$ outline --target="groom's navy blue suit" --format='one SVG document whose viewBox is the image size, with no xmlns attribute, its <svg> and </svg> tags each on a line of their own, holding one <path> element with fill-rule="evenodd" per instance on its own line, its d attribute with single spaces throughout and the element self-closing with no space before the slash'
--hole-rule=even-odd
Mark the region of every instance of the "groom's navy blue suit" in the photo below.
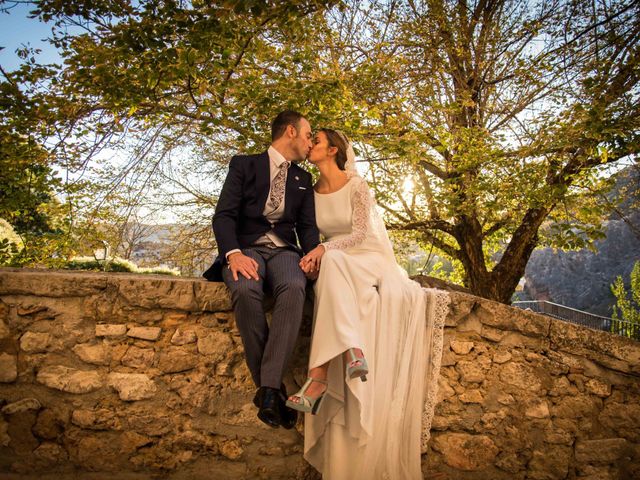
<svg viewBox="0 0 640 480">
<path fill-rule="evenodd" d="M 229 167 L 229 171 L 220 195 L 213 220 L 213 230 L 218 246 L 219 254 L 214 263 L 202 276 L 211 281 L 222 281 L 222 268 L 226 263 L 226 253 L 232 250 L 248 248 L 259 238 L 272 229 L 271 225 L 263 213 L 270 187 L 269 155 L 265 152 L 257 155 L 240 155 L 232 157 Z M 293 162 L 288 172 L 285 190 L 285 212 L 279 222 L 273 225 L 274 233 L 294 250 L 300 253 L 296 235 L 304 253 L 312 250 L 319 242 L 319 234 L 315 219 L 314 201 L 311 175 Z"/>
<path fill-rule="evenodd" d="M 271 162 L 269 152 L 257 155 L 233 156 L 229 166 L 229 171 L 221 192 L 213 219 L 213 229 L 218 245 L 219 254 L 214 263 L 203 275 L 210 281 L 224 281 L 230 291 L 237 325 L 242 337 L 247 364 L 258 390 L 254 402 L 259 408 L 258 417 L 270 426 L 292 428 L 296 422 L 296 412 L 285 406 L 286 391 L 282 382 L 284 371 L 295 345 L 301 323 L 307 280 L 299 265 L 302 252 L 308 252 L 319 244 L 319 234 L 315 219 L 315 210 L 311 175 L 292 162 L 288 169 L 281 215 L 271 222 L 264 214 L 271 187 Z M 247 279 L 241 273 L 235 281 L 231 270 L 225 268 L 227 252 L 237 249 L 256 262 L 259 280 Z M 270 289 L 274 299 L 271 322 L 269 326 L 263 307 L 264 289 Z M 269 232 L 269 238 L 275 234 L 279 240 L 278 245 L 270 241 L 265 245 L 265 234 Z"/>
</svg>

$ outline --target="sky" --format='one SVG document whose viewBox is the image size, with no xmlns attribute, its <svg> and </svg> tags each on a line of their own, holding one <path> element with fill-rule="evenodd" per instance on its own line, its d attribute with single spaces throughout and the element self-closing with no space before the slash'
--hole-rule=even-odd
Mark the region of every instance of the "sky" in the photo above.
<svg viewBox="0 0 640 480">
<path fill-rule="evenodd" d="M 5 48 L 0 53 L 0 64 L 6 72 L 14 70 L 20 65 L 20 59 L 14 51 L 27 45 L 31 47 L 43 50 L 36 58 L 43 63 L 52 63 L 59 62 L 60 58 L 55 47 L 44 41 L 51 34 L 51 26 L 36 19 L 28 18 L 29 11 L 33 9 L 32 5 L 16 4 L 11 8 L 11 2 L 5 2 L 1 8 L 8 8 L 7 12 L 0 12 L 0 46 Z"/>
</svg>

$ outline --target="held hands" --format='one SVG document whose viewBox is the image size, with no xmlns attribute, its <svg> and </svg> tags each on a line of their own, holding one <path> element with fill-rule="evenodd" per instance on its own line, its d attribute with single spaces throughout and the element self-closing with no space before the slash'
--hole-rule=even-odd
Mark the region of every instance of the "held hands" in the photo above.
<svg viewBox="0 0 640 480">
<path fill-rule="evenodd" d="M 252 258 L 240 252 L 236 252 L 228 256 L 228 267 L 231 271 L 234 279 L 236 282 L 238 279 L 238 273 L 242 274 L 245 278 L 250 279 L 259 280 L 258 269 L 258 263 Z"/>
<path fill-rule="evenodd" d="M 318 245 L 318 246 L 305 255 L 300 261 L 299 265 L 307 277 L 308 278 L 313 280 L 317 278 L 320 269 L 321 259 L 325 252 L 325 247 L 322 245 Z"/>
</svg>

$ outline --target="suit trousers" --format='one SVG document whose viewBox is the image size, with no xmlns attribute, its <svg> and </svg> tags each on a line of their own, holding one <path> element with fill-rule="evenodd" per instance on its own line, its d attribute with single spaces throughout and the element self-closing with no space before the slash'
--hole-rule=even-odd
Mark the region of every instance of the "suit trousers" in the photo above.
<svg viewBox="0 0 640 480">
<path fill-rule="evenodd" d="M 254 246 L 242 250 L 242 253 L 254 259 L 258 264 L 259 280 L 247 279 L 239 273 L 237 282 L 233 278 L 232 272 L 227 268 L 223 268 L 223 279 L 230 291 L 237 325 L 243 341 L 248 368 L 257 387 L 265 387 L 280 388 L 285 369 L 295 346 L 301 323 L 306 290 L 307 279 L 299 266 L 300 256 L 297 252 L 286 248 L 272 248 L 264 246 Z M 265 287 L 271 291 L 274 299 L 271 324 L 268 325 L 263 305 Z"/>
</svg>

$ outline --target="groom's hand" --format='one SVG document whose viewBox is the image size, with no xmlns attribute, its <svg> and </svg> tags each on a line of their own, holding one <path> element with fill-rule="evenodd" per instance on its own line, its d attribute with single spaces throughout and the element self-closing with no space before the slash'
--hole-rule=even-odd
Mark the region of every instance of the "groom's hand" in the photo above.
<svg viewBox="0 0 640 480">
<path fill-rule="evenodd" d="M 317 280 L 319 273 L 319 269 L 317 269 L 314 263 L 310 262 L 305 259 L 301 259 L 299 265 L 304 274 L 307 279 L 312 280 Z"/>
<path fill-rule="evenodd" d="M 230 255 L 227 260 L 228 262 L 228 267 L 231 271 L 235 281 L 239 280 L 238 273 L 242 274 L 245 278 L 250 279 L 259 280 L 258 269 L 258 263 L 252 258 L 240 252 L 237 252 Z"/>
<path fill-rule="evenodd" d="M 305 274 L 319 271 L 321 262 L 321 259 L 325 252 L 325 248 L 323 245 L 319 245 L 308 253 L 300 260 L 299 265 L 301 269 L 305 272 Z"/>
</svg>

